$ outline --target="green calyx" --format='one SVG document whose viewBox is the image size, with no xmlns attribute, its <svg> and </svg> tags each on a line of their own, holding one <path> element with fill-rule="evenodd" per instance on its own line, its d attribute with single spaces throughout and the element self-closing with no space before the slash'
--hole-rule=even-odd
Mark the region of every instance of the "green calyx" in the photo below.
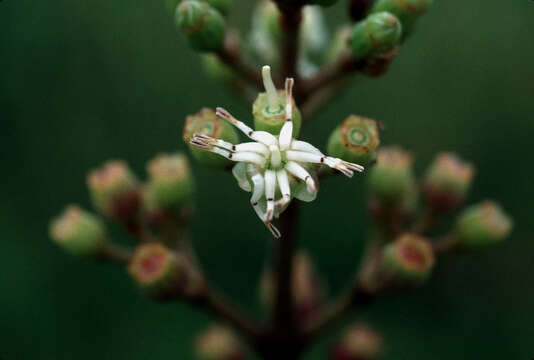
<svg viewBox="0 0 534 360">
<path fill-rule="evenodd" d="M 266 131 L 278 137 L 278 135 L 286 120 L 285 111 L 286 98 L 284 90 L 278 90 L 278 104 L 274 107 L 269 105 L 268 97 L 266 93 L 260 93 L 253 104 L 252 113 L 253 111 L 255 129 L 261 131 Z M 293 111 L 292 115 L 293 125 L 293 131 L 292 136 L 293 138 L 297 137 L 300 131 L 301 123 L 301 115 L 299 110 L 296 106 L 294 100 L 292 100 L 293 104 Z"/>
<path fill-rule="evenodd" d="M 50 235 L 53 241 L 67 252 L 73 256 L 88 257 L 97 255 L 108 243 L 103 223 L 95 216 L 83 210 L 77 206 L 72 205 L 67 207 L 63 214 L 51 222 L 50 229 Z"/>
<path fill-rule="evenodd" d="M 180 3 L 177 7 L 175 17 L 177 26 L 188 38 L 191 46 L 196 50 L 204 52 L 212 52 L 220 50 L 224 43 L 226 24 L 224 19 L 218 11 L 207 3 L 193 0 L 188 0 Z"/>
<path fill-rule="evenodd" d="M 365 19 L 354 25 L 351 37 L 351 45 L 354 58 L 359 59 L 363 59 L 372 56 L 389 52 L 399 43 L 402 33 L 402 27 L 400 22 L 395 15 L 388 12 L 378 12 L 370 15 Z"/>
<path fill-rule="evenodd" d="M 455 238 L 461 246 L 471 248 L 477 248 L 487 246 L 504 240 L 510 233 L 513 227 L 513 221 L 502 209 L 499 205 L 492 201 L 485 201 L 480 204 L 471 206 L 463 211 L 460 215 L 457 221 L 455 231 Z"/>
<path fill-rule="evenodd" d="M 152 201 L 152 204 L 161 209 L 173 212 L 179 211 L 182 206 L 189 202 L 194 191 L 194 180 L 186 157 L 180 153 L 170 155 L 164 154 L 159 155 L 148 164 L 148 171 L 150 178 L 147 190 Z"/>
<path fill-rule="evenodd" d="M 403 37 L 405 37 L 413 31 L 415 20 L 427 11 L 428 11 L 434 0 L 376 0 L 369 13 L 374 13 L 387 11 L 398 17 L 402 24 L 403 28 Z"/>
<path fill-rule="evenodd" d="M 429 277 L 435 261 L 432 247 L 427 239 L 411 234 L 405 234 L 385 247 L 382 254 L 382 266 L 389 278 L 396 282 L 405 283 L 416 285 L 422 283 Z"/>
<path fill-rule="evenodd" d="M 329 155 L 362 165 L 366 165 L 372 162 L 376 159 L 376 151 L 380 143 L 378 127 L 374 120 L 355 115 L 351 115 L 344 120 L 342 124 L 333 131 L 328 140 L 327 151 Z"/>
<path fill-rule="evenodd" d="M 368 184 L 373 198 L 387 204 L 394 204 L 396 205 L 405 204 L 407 200 L 413 198 L 416 184 L 412 166 L 413 160 L 409 153 L 397 147 L 381 148 L 378 152 L 376 165 L 371 168 L 368 177 Z"/>
<path fill-rule="evenodd" d="M 198 133 L 229 142 L 235 144 L 239 142 L 239 137 L 234 127 L 230 124 L 218 117 L 212 109 L 207 108 L 203 108 L 199 113 L 191 115 L 187 117 L 183 131 L 183 139 L 189 146 L 192 155 L 196 160 L 204 165 L 212 167 L 221 168 L 229 167 L 233 162 L 223 157 L 195 147 L 189 144 L 190 139 L 193 137 L 194 133 Z"/>
</svg>

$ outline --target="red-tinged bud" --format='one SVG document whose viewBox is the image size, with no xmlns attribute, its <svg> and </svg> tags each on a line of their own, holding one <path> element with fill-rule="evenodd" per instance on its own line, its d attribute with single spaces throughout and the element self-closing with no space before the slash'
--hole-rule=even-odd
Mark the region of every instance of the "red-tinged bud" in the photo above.
<svg viewBox="0 0 534 360">
<path fill-rule="evenodd" d="M 91 195 L 94 206 L 104 215 L 109 218 L 126 222 L 130 221 L 138 212 L 140 203 L 140 189 L 138 181 L 129 168 L 127 164 L 121 161 L 109 161 L 102 167 L 92 171 L 88 175 L 87 182 Z"/>
<path fill-rule="evenodd" d="M 380 356 L 383 352 L 383 340 L 380 334 L 368 325 L 362 324 L 356 324 L 349 327 L 345 332 L 341 339 L 332 347 L 330 359 L 335 360 L 371 360 Z"/>
<path fill-rule="evenodd" d="M 230 329 L 217 325 L 213 325 L 197 336 L 195 343 L 195 352 L 199 359 L 206 360 L 241 360 L 245 359 L 244 349 L 243 346 L 239 340 Z"/>
<path fill-rule="evenodd" d="M 184 292 L 187 285 L 187 268 L 184 259 L 180 257 L 172 251 L 159 243 L 147 243 L 139 246 L 136 250 L 128 269 L 130 274 L 142 291 L 151 297 L 160 300 L 165 300 L 175 298 Z"/>
<path fill-rule="evenodd" d="M 404 234 L 384 248 L 382 256 L 382 263 L 384 271 L 391 280 L 396 283 L 418 285 L 422 283 L 429 277 L 435 262 L 432 246 L 428 240 L 422 237 L 411 234 Z"/>
<path fill-rule="evenodd" d="M 470 164 L 464 162 L 453 154 L 445 153 L 441 153 L 436 158 L 434 162 L 428 170 L 425 176 L 423 184 L 423 192 L 427 202 L 435 209 L 439 211 L 446 211 L 453 210 L 463 201 L 472 181 L 474 174 L 474 167 Z"/>
</svg>

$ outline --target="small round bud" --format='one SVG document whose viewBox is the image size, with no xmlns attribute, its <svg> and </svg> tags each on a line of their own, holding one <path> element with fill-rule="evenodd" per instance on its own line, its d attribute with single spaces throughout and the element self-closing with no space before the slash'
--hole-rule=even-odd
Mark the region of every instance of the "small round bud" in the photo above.
<svg viewBox="0 0 534 360">
<path fill-rule="evenodd" d="M 196 50 L 203 52 L 211 52 L 220 50 L 224 43 L 226 24 L 224 19 L 220 13 L 207 3 L 193 0 L 181 1 L 177 8 L 175 17 L 177 26 L 188 37 L 191 47 Z"/>
<path fill-rule="evenodd" d="M 277 91 L 278 99 L 278 106 L 270 106 L 267 93 L 260 93 L 255 101 L 254 101 L 252 110 L 254 118 L 254 126 L 256 131 L 266 131 L 277 136 L 279 133 L 286 120 L 285 113 L 286 96 L 283 90 Z M 292 137 L 297 137 L 299 133 L 301 125 L 301 115 L 299 110 L 296 106 L 294 99 L 292 99 L 293 107 L 293 111 L 292 115 L 293 119 L 293 130 Z"/>
<path fill-rule="evenodd" d="M 380 356 L 383 352 L 383 340 L 380 334 L 376 330 L 365 324 L 356 324 L 349 327 L 344 333 L 341 339 L 332 347 L 331 354 L 331 360 L 371 360 Z"/>
<path fill-rule="evenodd" d="M 199 113 L 191 115 L 187 117 L 183 131 L 184 142 L 188 143 L 195 133 L 199 133 L 223 140 L 235 144 L 239 142 L 239 137 L 234 127 L 225 121 L 219 118 L 213 110 L 208 108 L 203 108 Z M 196 148 L 196 147 L 189 145 L 192 155 L 196 160 L 205 165 L 213 167 L 224 168 L 230 166 L 233 162 L 216 154 Z"/>
<path fill-rule="evenodd" d="M 370 190 L 374 199 L 387 203 L 393 203 L 398 204 L 403 202 L 409 197 L 413 195 L 413 191 L 415 187 L 415 179 L 412 168 L 413 160 L 410 154 L 398 147 L 381 148 L 378 152 L 376 165 L 370 169 L 368 178 Z"/>
<path fill-rule="evenodd" d="M 191 198 L 194 188 L 194 182 L 187 158 L 180 153 L 170 155 L 164 154 L 159 155 L 148 164 L 148 171 L 150 179 L 148 186 L 148 191 L 150 191 L 152 199 L 155 205 L 165 210 L 177 211 Z"/>
<path fill-rule="evenodd" d="M 433 0 L 376 0 L 369 13 L 374 13 L 387 11 L 398 17 L 402 24 L 403 28 L 403 36 L 405 37 L 413 31 L 413 27 L 416 19 L 427 11 L 433 3 Z"/>
<path fill-rule="evenodd" d="M 229 83 L 233 82 L 236 78 L 235 74 L 228 66 L 221 62 L 217 56 L 212 54 L 203 54 L 201 58 L 202 64 L 205 71 L 211 78 L 222 83 Z"/>
<path fill-rule="evenodd" d="M 136 250 L 128 269 L 131 276 L 143 292 L 156 299 L 163 300 L 175 297 L 183 291 L 187 278 L 185 265 L 182 259 L 175 254 L 160 243 L 147 243 L 139 246 Z"/>
<path fill-rule="evenodd" d="M 195 352 L 198 358 L 202 360 L 243 360 L 245 356 L 243 347 L 241 343 L 231 330 L 225 327 L 217 325 L 213 325 L 197 336 L 195 342 Z"/>
<path fill-rule="evenodd" d="M 138 213 L 140 202 L 140 194 L 138 181 L 129 168 L 127 164 L 122 161 L 109 161 L 100 168 L 91 171 L 86 179 L 94 206 L 105 216 L 116 220 L 127 221 L 133 218 Z"/>
<path fill-rule="evenodd" d="M 322 283 L 316 273 L 314 265 L 310 257 L 306 252 L 301 250 L 295 256 L 293 265 L 292 282 L 292 288 L 294 300 L 294 307 L 298 321 L 304 321 L 316 312 L 323 302 L 324 294 Z M 260 299 L 266 308 L 271 308 L 273 304 L 273 299 L 275 292 L 273 274 L 269 268 L 263 274 L 260 285 Z"/>
<path fill-rule="evenodd" d="M 401 38 L 402 28 L 400 21 L 392 14 L 388 12 L 378 12 L 370 15 L 365 19 L 354 25 L 351 37 L 351 42 L 352 52 L 355 59 L 364 59 L 368 57 L 389 52 L 398 44 Z"/>
<path fill-rule="evenodd" d="M 454 209 L 463 201 L 472 181 L 474 173 L 474 169 L 472 165 L 464 162 L 453 154 L 445 153 L 441 153 L 436 158 L 434 162 L 427 171 L 423 183 L 423 192 L 428 203 L 435 209 L 442 211 L 448 211 Z"/>
<path fill-rule="evenodd" d="M 333 131 L 328 140 L 327 151 L 330 156 L 340 158 L 350 162 L 366 165 L 373 162 L 376 158 L 376 151 L 380 143 L 378 127 L 374 120 L 355 115 L 351 115 L 344 120 L 342 124 Z"/>
<path fill-rule="evenodd" d="M 385 247 L 382 254 L 382 261 L 384 272 L 395 282 L 417 285 L 425 281 L 430 274 L 434 264 L 434 253 L 430 242 L 424 238 L 411 234 L 406 234 L 401 236 L 396 240 Z"/>
<path fill-rule="evenodd" d="M 461 246 L 474 248 L 487 246 L 504 240 L 510 233 L 513 227 L 513 220 L 503 211 L 499 205 L 492 201 L 485 201 L 479 204 L 474 205 L 464 210 L 460 215 L 456 224 L 455 238 Z"/>
<path fill-rule="evenodd" d="M 71 255 L 84 257 L 97 255 L 107 244 L 104 225 L 97 217 L 83 210 L 75 205 L 69 205 L 62 214 L 51 222 L 50 229 L 50 235 L 53 241 Z"/>
</svg>

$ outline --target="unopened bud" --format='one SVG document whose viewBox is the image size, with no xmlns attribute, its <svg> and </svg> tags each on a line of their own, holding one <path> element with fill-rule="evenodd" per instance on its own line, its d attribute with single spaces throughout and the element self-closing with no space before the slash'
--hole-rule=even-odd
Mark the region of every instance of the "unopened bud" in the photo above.
<svg viewBox="0 0 534 360">
<path fill-rule="evenodd" d="M 416 19 L 426 12 L 432 4 L 434 0 L 376 0 L 370 11 L 372 13 L 387 11 L 398 17 L 402 24 L 403 28 L 403 36 L 405 37 L 413 31 L 413 27 Z"/>
<path fill-rule="evenodd" d="M 399 43 L 402 32 L 402 27 L 400 22 L 396 16 L 388 12 L 378 12 L 370 15 L 365 19 L 355 24 L 352 32 L 351 41 L 352 52 L 355 59 L 364 59 L 371 56 L 388 53 Z"/>
<path fill-rule="evenodd" d="M 198 161 L 204 165 L 221 168 L 228 167 L 232 162 L 225 158 L 207 151 L 202 150 L 189 144 L 189 142 L 195 133 L 206 135 L 235 144 L 239 142 L 239 137 L 234 127 L 225 121 L 219 118 L 213 110 L 208 108 L 203 108 L 199 113 L 191 115 L 187 117 L 183 131 L 183 136 L 184 140 L 189 146 L 192 156 Z"/>
<path fill-rule="evenodd" d="M 88 174 L 87 183 L 94 206 L 103 214 L 107 217 L 125 222 L 130 220 L 138 213 L 140 202 L 140 190 L 138 181 L 129 168 L 127 164 L 122 161 L 109 161 L 100 168 L 92 171 Z"/>
<path fill-rule="evenodd" d="M 292 276 L 293 306 L 299 321 L 304 321 L 317 311 L 323 302 L 324 296 L 324 292 L 322 284 L 316 273 L 312 260 L 306 252 L 301 250 L 295 256 Z M 266 308 L 271 308 L 273 304 L 275 289 L 274 275 L 270 269 L 264 272 L 260 285 L 260 297 L 262 302 Z"/>
<path fill-rule="evenodd" d="M 382 263 L 384 271 L 392 281 L 404 284 L 412 284 L 416 285 L 425 281 L 429 276 L 434 264 L 434 254 L 432 246 L 428 240 L 422 237 L 411 234 L 404 234 L 391 243 L 385 246 L 382 256 Z"/>
<path fill-rule="evenodd" d="M 474 173 L 474 169 L 472 165 L 464 162 L 453 154 L 443 153 L 437 156 L 434 162 L 427 171 L 423 183 L 423 192 L 428 203 L 434 208 L 441 211 L 446 211 L 454 209 L 463 201 L 472 181 Z"/>
<path fill-rule="evenodd" d="M 197 336 L 195 343 L 195 352 L 198 358 L 202 360 L 243 360 L 245 356 L 243 347 L 241 343 L 231 330 L 225 327 L 217 325 L 213 325 Z"/>
<path fill-rule="evenodd" d="M 181 1 L 176 10 L 176 23 L 178 27 L 187 37 L 193 49 L 203 52 L 212 52 L 220 50 L 224 43 L 226 24 L 224 19 L 220 13 L 207 3 L 193 0 Z"/>
<path fill-rule="evenodd" d="M 337 60 L 341 54 L 349 48 L 350 40 L 352 32 L 352 27 L 348 25 L 344 25 L 338 28 L 330 42 L 330 45 L 325 55 L 325 63 L 331 63 Z"/>
<path fill-rule="evenodd" d="M 492 201 L 487 200 L 479 204 L 471 206 L 463 211 L 460 215 L 457 221 L 456 226 L 455 238 L 461 246 L 474 248 L 487 246 L 504 240 L 510 233 L 513 227 L 513 221 L 502 209 L 499 205 Z"/>
<path fill-rule="evenodd" d="M 286 121 L 286 97 L 285 90 L 276 90 L 271 77 L 270 68 L 265 65 L 262 75 L 266 92 L 260 93 L 253 104 L 252 110 L 254 118 L 254 124 L 255 130 L 266 131 L 277 136 Z M 301 125 L 301 115 L 299 110 L 296 106 L 294 99 L 291 99 L 292 107 L 292 112 L 293 130 L 292 137 L 295 138 L 299 133 Z"/>
<path fill-rule="evenodd" d="M 410 154 L 398 147 L 389 147 L 381 148 L 378 152 L 376 165 L 370 169 L 368 180 L 371 193 L 374 199 L 379 200 L 385 203 L 393 203 L 398 204 L 404 202 L 408 197 L 412 196 L 415 186 L 415 178 L 412 167 L 413 160 Z"/>
<path fill-rule="evenodd" d="M 156 299 L 163 300 L 173 298 L 182 293 L 186 285 L 187 273 L 183 259 L 179 258 L 177 255 L 160 243 L 147 243 L 139 246 L 136 250 L 128 269 L 131 276 L 143 292 Z"/>
<path fill-rule="evenodd" d="M 354 115 L 350 115 L 331 134 L 328 142 L 327 151 L 330 156 L 341 158 L 347 161 L 364 165 L 371 163 L 376 159 L 376 151 L 380 143 L 378 126 L 374 120 Z"/>
<path fill-rule="evenodd" d="M 105 246 L 108 242 L 105 233 L 105 228 L 101 221 L 95 216 L 83 210 L 75 205 L 69 205 L 62 214 L 51 222 L 50 229 L 50 235 L 53 241 L 71 255 L 84 257 L 97 255 Z"/>
<path fill-rule="evenodd" d="M 159 155 L 148 164 L 148 171 L 150 179 L 148 186 L 148 191 L 150 191 L 152 199 L 155 205 L 165 210 L 177 211 L 186 203 L 190 200 L 194 190 L 194 182 L 187 158 L 180 153 L 170 155 L 164 154 Z"/>
<path fill-rule="evenodd" d="M 332 347 L 330 359 L 335 360 L 372 360 L 382 355 L 384 346 L 382 337 L 376 330 L 365 324 L 355 324 L 346 329 L 342 338 Z"/>
<path fill-rule="evenodd" d="M 322 60 L 325 48 L 329 41 L 329 33 L 324 14 L 324 10 L 318 6 L 307 6 L 303 8 L 301 29 L 299 34 L 301 47 L 301 62 L 305 60 L 313 62 Z"/>
</svg>

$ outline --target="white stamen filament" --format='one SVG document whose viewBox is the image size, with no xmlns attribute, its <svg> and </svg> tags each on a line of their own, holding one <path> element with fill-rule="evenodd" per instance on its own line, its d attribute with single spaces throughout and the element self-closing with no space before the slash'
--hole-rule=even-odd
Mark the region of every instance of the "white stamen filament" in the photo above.
<svg viewBox="0 0 534 360">
<path fill-rule="evenodd" d="M 271 70 L 270 66 L 266 65 L 262 67 L 262 73 L 263 83 L 266 91 L 268 102 L 268 107 L 274 111 L 278 108 L 279 104 L 278 96 L 277 91 L 271 76 Z"/>
<path fill-rule="evenodd" d="M 288 176 L 286 170 L 280 170 L 276 172 L 276 174 L 277 180 L 282 197 L 278 203 L 277 201 L 277 206 L 284 207 L 286 203 L 290 201 L 291 197 L 291 193 Z"/>
<path fill-rule="evenodd" d="M 263 131 L 255 131 L 242 122 L 238 120 L 226 110 L 220 107 L 216 107 L 216 115 L 231 123 L 231 124 L 235 126 L 246 135 L 250 138 L 256 141 L 268 146 L 277 143 L 277 139 L 271 134 L 267 132 Z"/>
<path fill-rule="evenodd" d="M 265 195 L 267 202 L 266 221 L 271 221 L 274 213 L 274 199 L 276 184 L 276 173 L 272 170 L 266 170 L 264 175 L 265 183 Z"/>
<path fill-rule="evenodd" d="M 288 77 L 285 84 L 286 100 L 286 120 L 283 125 L 279 135 L 279 142 L 280 150 L 284 151 L 288 149 L 290 145 L 292 136 L 293 129 L 292 114 L 292 93 L 293 79 Z"/>
<path fill-rule="evenodd" d="M 316 190 L 315 183 L 313 179 L 309 173 L 300 165 L 297 163 L 293 161 L 288 161 L 285 166 L 286 170 L 290 172 L 293 175 L 302 180 L 306 182 L 308 192 L 313 194 Z"/>
</svg>

